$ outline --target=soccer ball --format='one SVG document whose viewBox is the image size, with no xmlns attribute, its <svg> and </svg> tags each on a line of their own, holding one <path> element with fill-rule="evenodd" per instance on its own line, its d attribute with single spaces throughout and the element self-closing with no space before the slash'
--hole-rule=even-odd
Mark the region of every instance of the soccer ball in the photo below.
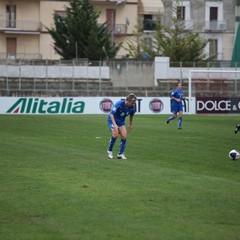
<svg viewBox="0 0 240 240">
<path fill-rule="evenodd" d="M 231 150 L 229 153 L 229 158 L 232 160 L 237 160 L 240 156 L 240 154 L 237 150 L 233 149 L 235 150 Z"/>
</svg>

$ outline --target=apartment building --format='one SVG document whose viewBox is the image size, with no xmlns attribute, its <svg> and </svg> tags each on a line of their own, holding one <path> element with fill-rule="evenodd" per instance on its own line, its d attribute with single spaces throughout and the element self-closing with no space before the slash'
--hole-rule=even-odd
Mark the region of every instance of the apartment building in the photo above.
<svg viewBox="0 0 240 240">
<path fill-rule="evenodd" d="M 163 14 L 162 18 L 162 22 L 167 25 L 171 26 L 171 21 L 172 17 L 176 17 L 178 20 L 184 24 L 186 28 L 190 29 L 191 31 L 200 33 L 202 37 L 210 40 L 208 45 L 206 47 L 205 51 L 208 56 L 217 55 L 217 60 L 229 61 L 232 57 L 233 48 L 235 40 L 235 12 L 236 0 L 162 0 L 165 8 L 164 16 Z M 173 9 L 177 9 L 174 12 Z"/>
<path fill-rule="evenodd" d="M 90 0 L 93 4 L 101 13 L 99 19 L 100 24 L 106 21 L 112 33 L 113 41 L 125 43 L 132 35 L 139 18 L 144 25 L 144 32 L 146 40 L 151 43 L 154 32 L 154 21 L 155 21 L 160 14 L 162 23 L 171 27 L 172 23 L 172 17 L 177 17 L 178 21 L 182 21 L 192 32 L 198 32 L 204 37 L 211 40 L 206 49 L 206 55 L 217 54 L 217 60 L 231 60 L 235 37 L 235 0 Z M 45 26 L 51 26 L 53 23 L 53 13 L 64 14 L 64 10 L 70 1 L 54 0 L 0 0 L 0 58 L 35 59 L 59 59 L 60 57 L 54 50 L 53 45 L 53 41 L 50 35 L 46 30 Z M 122 48 L 118 53 L 118 57 L 122 57 L 128 53 Z M 173 11 L 174 7 L 178 11 Z"/>
<path fill-rule="evenodd" d="M 55 0 L 0 0 L 0 58 L 25 59 L 58 59 L 61 57 L 54 51 L 53 44 L 54 44 L 50 35 L 45 28 L 53 25 L 53 13 L 64 14 L 65 6 L 67 6 L 70 1 Z M 131 36 L 137 23 L 138 14 L 139 0 L 90 0 L 96 8 L 102 13 L 98 19 L 100 23 L 107 22 L 109 27 L 112 32 L 112 37 L 115 42 L 126 42 L 126 39 Z M 147 8 L 151 7 L 151 2 L 157 0 L 141 0 L 143 7 Z M 118 54 L 119 57 L 126 55 L 126 51 L 121 49 Z"/>
</svg>

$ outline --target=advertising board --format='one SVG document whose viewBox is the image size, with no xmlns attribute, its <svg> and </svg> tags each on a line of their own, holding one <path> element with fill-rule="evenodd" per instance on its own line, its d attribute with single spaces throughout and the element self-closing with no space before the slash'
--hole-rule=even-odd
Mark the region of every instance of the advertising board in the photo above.
<svg viewBox="0 0 240 240">
<path fill-rule="evenodd" d="M 201 114 L 215 114 L 224 113 L 239 114 L 240 112 L 240 98 L 197 98 L 196 101 L 196 113 Z"/>
<path fill-rule="evenodd" d="M 108 114 L 112 107 L 115 102 L 121 99 L 125 99 L 125 97 L 0 97 L 0 114 Z M 136 104 L 138 114 L 171 114 L 170 105 L 170 97 L 138 97 Z M 189 114 L 189 102 L 184 100 L 184 111 Z"/>
</svg>

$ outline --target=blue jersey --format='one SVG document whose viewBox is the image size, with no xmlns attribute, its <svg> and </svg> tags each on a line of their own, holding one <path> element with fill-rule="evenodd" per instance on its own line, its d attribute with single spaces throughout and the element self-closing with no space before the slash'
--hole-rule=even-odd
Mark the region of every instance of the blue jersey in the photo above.
<svg viewBox="0 0 240 240">
<path fill-rule="evenodd" d="M 172 105 L 175 106 L 182 106 L 183 91 L 177 88 L 176 89 L 172 91 L 170 96 L 171 98 L 173 97 L 177 99 L 178 99 L 182 100 L 179 102 L 174 99 L 172 99 Z"/>
<path fill-rule="evenodd" d="M 136 111 L 136 105 L 134 105 L 130 107 L 126 107 L 125 104 L 125 100 L 121 100 L 117 102 L 116 102 L 113 107 L 108 116 L 108 124 L 111 124 L 112 122 L 110 116 L 110 114 L 113 114 L 115 119 L 116 123 L 119 127 L 125 125 L 125 118 L 129 115 L 134 115 Z"/>
</svg>

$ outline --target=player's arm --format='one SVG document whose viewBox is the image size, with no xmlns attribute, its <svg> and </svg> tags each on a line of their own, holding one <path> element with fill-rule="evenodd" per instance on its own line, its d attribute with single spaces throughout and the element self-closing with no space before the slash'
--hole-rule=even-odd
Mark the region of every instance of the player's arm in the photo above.
<svg viewBox="0 0 240 240">
<path fill-rule="evenodd" d="M 178 102 L 180 102 L 180 99 L 176 98 L 176 92 L 174 91 L 170 94 L 170 98 L 175 101 Z"/>
<path fill-rule="evenodd" d="M 114 128 L 118 128 L 118 124 L 117 126 L 114 115 L 111 113 L 110 116 L 111 120 L 113 124 Z"/>
<path fill-rule="evenodd" d="M 181 102 L 181 99 L 175 97 L 175 95 L 171 95 L 173 96 L 170 98 L 177 102 Z"/>
<path fill-rule="evenodd" d="M 173 97 L 172 98 L 172 99 L 178 102 L 182 101 L 180 100 L 182 99 L 180 99 Z"/>
<path fill-rule="evenodd" d="M 129 118 L 129 122 L 128 131 L 131 131 L 133 127 L 133 116 L 135 115 L 130 115 Z"/>
</svg>

